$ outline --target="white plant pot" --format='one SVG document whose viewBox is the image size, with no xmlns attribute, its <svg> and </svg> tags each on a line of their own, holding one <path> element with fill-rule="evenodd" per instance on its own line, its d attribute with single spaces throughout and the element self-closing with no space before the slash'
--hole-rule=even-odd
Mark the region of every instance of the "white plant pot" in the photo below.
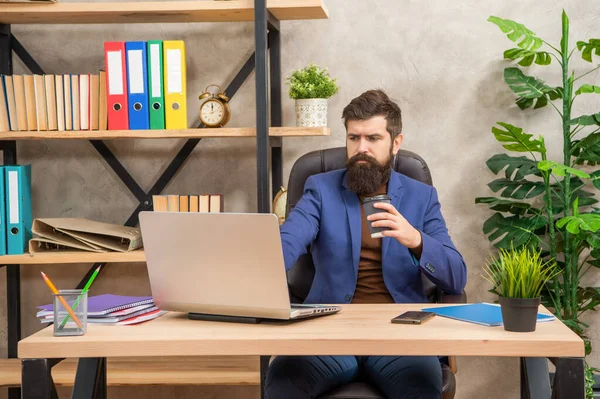
<svg viewBox="0 0 600 399">
<path fill-rule="evenodd" d="M 328 99 L 295 99 L 296 119 L 296 127 L 327 127 L 327 119 Z"/>
</svg>

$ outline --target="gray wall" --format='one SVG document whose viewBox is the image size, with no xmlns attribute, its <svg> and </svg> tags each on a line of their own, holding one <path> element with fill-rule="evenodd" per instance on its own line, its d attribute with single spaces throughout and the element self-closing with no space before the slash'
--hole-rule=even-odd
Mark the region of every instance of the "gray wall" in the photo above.
<svg viewBox="0 0 600 399">
<path fill-rule="evenodd" d="M 284 76 L 312 61 L 327 67 L 340 83 L 341 91 L 329 101 L 331 137 L 284 139 L 284 182 L 294 161 L 305 152 L 344 144 L 344 128 L 340 118 L 343 107 L 354 97 L 370 88 L 383 88 L 399 103 L 403 111 L 405 140 L 403 146 L 422 155 L 430 165 L 450 233 L 467 262 L 469 273 L 467 292 L 470 301 L 494 300 L 480 275 L 482 263 L 491 248 L 480 227 L 491 212 L 474 204 L 474 197 L 491 195 L 486 184 L 494 178 L 484 165 L 487 158 L 502 150 L 489 131 L 496 121 L 504 121 L 523 127 L 527 132 L 544 134 L 554 160 L 560 155 L 560 121 L 552 109 L 522 112 L 515 107 L 513 94 L 502 81 L 502 52 L 513 45 L 497 27 L 485 21 L 491 15 L 517 20 L 558 47 L 561 9 L 565 8 L 571 19 L 572 43 L 598 36 L 597 2 L 577 0 L 495 1 L 361 1 L 325 0 L 330 13 L 330 20 L 282 22 L 282 67 Z M 48 73 L 96 73 L 103 64 L 103 41 L 117 40 L 184 39 L 187 47 L 189 123 L 196 123 L 197 96 L 210 83 L 227 84 L 253 50 L 253 25 L 245 23 L 208 24 L 13 26 L 13 32 Z M 18 143 L 19 162 L 33 162 L 34 217 L 84 217 L 122 224 L 136 205 L 135 199 L 86 141 L 33 141 Z M 254 143 L 252 139 L 203 139 L 188 162 L 164 192 L 168 193 L 221 192 L 226 195 L 226 211 L 254 211 L 256 207 Z M 504 398 L 517 398 L 518 375 L 516 358 L 458 358 L 458 398 Z M 184 140 L 121 140 L 108 144 L 147 191 Z M 90 265 L 22 266 L 22 302 L 23 336 L 31 334 L 41 328 L 35 318 L 35 307 L 51 299 L 38 271 L 45 270 L 60 287 L 75 286 Z M 92 294 L 108 292 L 135 295 L 150 294 L 147 276 L 144 264 L 110 264 L 93 287 Z M 222 390 L 210 388 L 147 388 L 141 392 L 154 397 L 255 397 L 257 389 L 241 387 Z M 232 100 L 232 127 L 253 126 L 255 122 L 253 75 Z M 541 77 L 550 84 L 559 84 L 559 70 L 555 61 L 550 68 L 530 67 L 530 73 Z M 598 112 L 599 100 L 589 96 L 576 103 L 574 114 Z M 294 126 L 293 101 L 284 96 L 284 125 Z M 0 309 L 1 350 L 5 356 L 6 313 L 4 303 Z M 598 346 L 598 320 L 588 317 L 590 335 Z M 110 396 L 119 397 L 139 391 L 115 387 Z M 5 296 L 5 272 L 0 273 L 0 295 Z M 15 60 L 15 73 L 29 73 L 20 62 Z M 600 366 L 598 351 L 589 358 L 593 366 Z M 583 69 L 589 66 L 576 55 L 574 63 Z M 598 82 L 598 73 L 585 78 L 587 83 Z M 590 285 L 598 285 L 598 274 L 590 277 Z"/>
</svg>

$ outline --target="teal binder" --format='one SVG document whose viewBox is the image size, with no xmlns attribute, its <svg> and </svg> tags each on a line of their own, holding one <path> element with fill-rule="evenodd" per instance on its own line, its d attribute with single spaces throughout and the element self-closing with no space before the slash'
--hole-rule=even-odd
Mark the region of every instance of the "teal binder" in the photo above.
<svg viewBox="0 0 600 399">
<path fill-rule="evenodd" d="M 7 232 L 6 223 L 6 205 L 5 188 L 4 167 L 0 165 L 0 255 L 7 255 L 7 241 L 6 230 Z"/>
<path fill-rule="evenodd" d="M 10 255 L 22 254 L 28 251 L 28 243 L 32 236 L 32 212 L 31 189 L 31 165 L 12 165 L 10 166 L 4 166 L 4 172 L 6 204 L 6 221 L 7 253 Z"/>
<path fill-rule="evenodd" d="M 147 43 L 147 50 L 148 90 L 150 129 L 165 129 L 164 89 L 163 66 L 163 42 L 159 40 L 149 40 Z"/>
</svg>

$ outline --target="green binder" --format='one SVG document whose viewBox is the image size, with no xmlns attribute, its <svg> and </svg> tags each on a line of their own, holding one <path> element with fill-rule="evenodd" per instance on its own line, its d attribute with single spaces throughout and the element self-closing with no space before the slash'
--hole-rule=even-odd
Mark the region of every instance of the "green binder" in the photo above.
<svg viewBox="0 0 600 399">
<path fill-rule="evenodd" d="M 148 82 L 149 109 L 150 123 L 150 129 L 165 129 L 164 91 L 163 70 L 163 43 L 159 40 L 148 40 L 147 45 Z"/>
</svg>

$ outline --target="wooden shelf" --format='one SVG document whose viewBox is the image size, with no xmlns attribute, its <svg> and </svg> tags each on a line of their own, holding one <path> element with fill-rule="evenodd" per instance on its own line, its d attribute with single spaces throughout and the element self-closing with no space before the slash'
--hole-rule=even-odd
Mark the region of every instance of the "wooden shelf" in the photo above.
<svg viewBox="0 0 600 399">
<path fill-rule="evenodd" d="M 203 128 L 180 130 L 136 130 L 92 131 L 18 131 L 0 132 L 0 140 L 29 140 L 78 139 L 93 140 L 97 139 L 101 140 L 116 139 L 154 139 L 177 138 L 213 138 L 244 137 L 256 137 L 256 128 L 228 128 Z M 314 128 L 282 127 L 274 127 L 270 129 L 270 136 L 279 137 L 330 136 L 330 129 L 325 127 Z"/>
<path fill-rule="evenodd" d="M 258 357 L 246 356 L 220 356 L 210 357 L 181 357 L 171 358 L 167 357 L 153 358 L 107 358 L 107 385 L 112 386 L 137 385 L 259 385 L 260 380 Z M 0 359 L 0 387 L 13 387 L 21 385 L 21 359 Z M 77 359 L 70 358 L 62 361 L 52 368 L 52 376 L 56 386 L 73 386 L 77 363 Z"/>
<path fill-rule="evenodd" d="M 54 264 L 77 263 L 89 263 L 118 262 L 122 263 L 127 262 L 145 262 L 145 253 L 143 249 L 139 249 L 134 251 L 124 253 L 116 252 L 110 252 L 98 253 L 82 251 L 43 252 L 29 253 L 18 255 L 6 255 L 0 256 L 0 264 L 4 265 L 19 264 Z"/>
<path fill-rule="evenodd" d="M 67 24 L 158 23 L 213 22 L 229 22 L 254 21 L 254 0 L 235 0 L 233 1 L 173 1 L 151 2 L 128 2 L 124 1 L 105 3 L 92 3 L 88 2 L 66 3 L 61 2 L 46 4 L 0 4 L 0 23 L 7 24 Z M 322 0 L 267 0 L 267 8 L 278 20 L 328 19 L 328 12 Z"/>
</svg>

